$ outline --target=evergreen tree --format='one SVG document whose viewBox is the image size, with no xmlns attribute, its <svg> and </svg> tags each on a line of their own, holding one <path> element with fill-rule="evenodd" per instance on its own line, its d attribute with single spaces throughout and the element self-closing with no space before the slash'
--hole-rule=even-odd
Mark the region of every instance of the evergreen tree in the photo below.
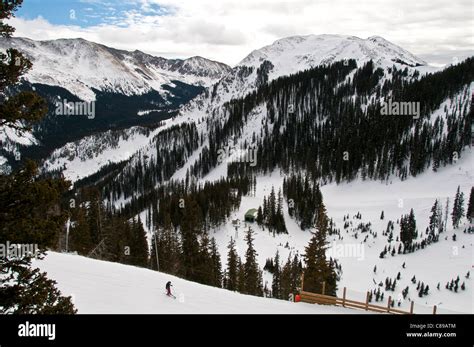
<svg viewBox="0 0 474 347">
<path fill-rule="evenodd" d="M 443 216 L 442 205 L 440 200 L 437 205 L 437 211 L 436 216 L 437 214 L 438 219 L 436 223 L 438 227 L 438 233 L 442 233 L 444 231 Z"/>
<path fill-rule="evenodd" d="M 246 282 L 245 271 L 245 267 L 239 256 L 237 266 L 238 271 L 237 274 L 238 281 L 237 279 L 238 284 L 237 287 L 237 291 L 241 293 L 246 293 Z"/>
<path fill-rule="evenodd" d="M 325 208 L 323 203 L 321 203 L 318 211 L 316 229 L 308 245 L 305 250 L 305 260 L 306 266 L 304 272 L 304 290 L 316 293 L 321 293 L 323 282 L 325 282 L 325 294 L 335 296 L 337 288 L 337 277 L 333 268 L 327 260 L 325 252 L 327 244 L 326 238 L 327 228 L 327 218 Z"/>
<path fill-rule="evenodd" d="M 176 275 L 182 274 L 181 263 L 181 246 L 178 237 L 173 228 L 170 215 L 167 212 L 162 219 L 164 224 L 162 228 L 158 230 L 156 237 L 157 241 L 158 256 L 160 268 L 160 271 Z M 156 269 L 156 267 L 155 236 L 152 240 L 150 260 L 153 269 Z"/>
<path fill-rule="evenodd" d="M 409 214 L 401 217 L 400 222 L 400 239 L 403 243 L 405 247 L 405 248 L 409 248 L 412 244 L 413 241 L 416 237 L 416 222 L 413 209 L 411 209 Z"/>
<path fill-rule="evenodd" d="M 18 83 L 21 77 L 29 71 L 32 67 L 32 63 L 21 53 L 17 49 L 9 48 L 4 52 L 0 52 L 0 126 L 7 126 L 12 129 L 22 132 L 26 130 L 31 130 L 32 124 L 37 122 L 43 118 L 47 111 L 47 106 L 46 101 L 33 92 L 27 91 L 22 91 L 16 94 L 6 97 L 6 90 Z M 3 21 L 14 16 L 13 12 L 17 10 L 22 4 L 23 0 L 0 1 L 0 37 L 5 38 L 11 37 L 15 29 Z"/>
<path fill-rule="evenodd" d="M 459 224 L 461 220 L 464 215 L 464 196 L 462 192 L 460 192 L 460 186 L 458 186 L 456 194 L 454 200 L 452 214 L 451 212 L 453 226 L 455 229 L 458 228 Z"/>
<path fill-rule="evenodd" d="M 444 225 L 443 230 L 447 230 L 447 223 L 449 212 L 449 207 L 450 205 L 449 196 L 446 200 L 444 215 Z"/>
<path fill-rule="evenodd" d="M 291 263 L 290 287 L 291 293 L 295 293 L 300 289 L 297 289 L 301 287 L 301 278 L 303 269 L 301 261 L 298 256 L 298 254 L 295 254 Z M 329 265 L 332 266 L 332 264 Z"/>
<path fill-rule="evenodd" d="M 198 272 L 200 255 L 200 246 L 197 237 L 202 230 L 201 217 L 201 211 L 196 201 L 189 199 L 185 199 L 185 208 L 182 209 L 183 216 L 181 225 L 182 247 L 182 255 L 183 267 L 185 278 L 194 281 L 199 281 L 200 276 Z"/>
<path fill-rule="evenodd" d="M 211 280 L 211 285 L 218 287 L 222 287 L 223 286 L 222 281 L 223 276 L 222 271 L 222 267 L 221 262 L 220 255 L 218 252 L 217 246 L 215 238 L 212 238 L 211 241 L 210 250 L 212 275 Z"/>
<path fill-rule="evenodd" d="M 133 219 L 132 224 L 132 230 L 130 242 L 130 257 L 129 264 L 143 267 L 147 267 L 149 254 L 148 253 L 148 244 L 146 239 L 146 235 L 140 218 L 136 219 L 138 220 Z"/>
<path fill-rule="evenodd" d="M 291 260 L 290 256 L 289 256 L 286 262 L 283 266 L 281 270 L 280 288 L 280 292 L 281 298 L 282 299 L 286 300 L 292 292 L 291 279 L 292 279 L 291 272 L 292 271 L 291 266 Z"/>
<path fill-rule="evenodd" d="M 70 228 L 69 235 L 69 250 L 78 252 L 81 255 L 86 255 L 92 250 L 93 246 L 88 223 L 86 221 L 86 210 L 81 207 L 77 207 L 75 213 L 74 224 Z"/>
<path fill-rule="evenodd" d="M 257 259 L 257 253 L 254 248 L 253 243 L 254 240 L 253 235 L 254 234 L 253 230 L 249 226 L 245 239 L 247 243 L 247 248 L 244 267 L 245 289 L 246 294 L 261 296 L 263 295 L 262 280 L 261 273 L 258 266 Z"/>
<path fill-rule="evenodd" d="M 257 216 L 256 220 L 259 225 L 262 225 L 263 223 L 263 211 L 261 206 L 259 206 L 258 209 Z"/>
<path fill-rule="evenodd" d="M 0 276 L 0 314 L 73 314 L 77 312 L 73 305 L 70 297 L 63 297 L 60 291 L 55 287 L 57 283 L 47 278 L 46 273 L 42 272 L 37 268 L 33 270 L 30 266 L 31 259 L 27 258 L 10 260 L 0 259 L 0 267 L 6 276 Z"/>
<path fill-rule="evenodd" d="M 280 258 L 279 253 L 277 250 L 275 257 L 273 269 L 272 293 L 272 297 L 280 299 L 282 298 L 281 291 L 281 277 Z"/>
<path fill-rule="evenodd" d="M 439 203 L 437 199 L 436 199 L 431 209 L 431 214 L 429 220 L 429 226 L 430 234 L 431 232 L 434 236 L 435 231 L 439 230 L 439 224 L 438 226 L 439 218 L 439 214 L 438 216 L 439 210 Z"/>
<path fill-rule="evenodd" d="M 231 238 L 228 246 L 227 265 L 227 269 L 226 274 L 227 272 L 226 284 L 227 284 L 226 288 L 229 290 L 236 291 L 238 290 L 239 270 L 239 261 L 237 253 L 235 247 L 235 241 Z"/>
<path fill-rule="evenodd" d="M 28 160 L 22 169 L 11 175 L 0 174 L 0 244 L 8 241 L 12 243 L 35 244 L 43 251 L 47 248 L 54 249 L 58 244 L 59 236 L 65 225 L 67 214 L 61 210 L 61 201 L 70 184 L 61 179 L 39 178 L 36 165 Z M 39 314 L 72 314 L 76 312 L 70 298 L 61 296 L 60 291 L 56 289 L 55 282 L 47 278 L 46 274 L 31 268 L 31 254 L 22 258 L 0 258 L 0 313 Z M 5 126 L 20 131 L 31 129 L 31 123 L 40 120 L 47 111 L 46 102 L 33 92 L 24 91 L 17 94 L 6 96 L 6 89 L 13 87 L 32 66 L 31 62 L 15 49 L 7 49 L 5 53 L 0 53 L 0 126 Z M 23 0 L 0 1 L 0 37 L 10 37 L 15 29 L 3 21 L 10 19 L 21 4 Z"/>
<path fill-rule="evenodd" d="M 197 271 L 197 275 L 198 279 L 196 281 L 204 284 L 211 285 L 213 281 L 213 272 L 212 274 L 213 265 L 210 252 L 210 241 L 206 230 L 201 238 L 199 253 L 199 258 Z"/>
<path fill-rule="evenodd" d="M 471 224 L 474 220 L 474 187 L 471 187 L 471 189 L 468 204 L 466 215 L 466 216 Z"/>
</svg>

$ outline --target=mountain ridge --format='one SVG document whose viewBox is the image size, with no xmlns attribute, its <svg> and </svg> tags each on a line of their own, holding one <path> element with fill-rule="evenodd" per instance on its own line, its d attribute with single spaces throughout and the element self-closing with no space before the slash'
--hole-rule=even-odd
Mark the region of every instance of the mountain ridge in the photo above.
<svg viewBox="0 0 474 347">
<path fill-rule="evenodd" d="M 95 94 L 93 89 L 116 92 L 126 95 L 140 95 L 150 91 L 155 90 L 166 95 L 165 86 L 173 86 L 173 80 L 193 85 L 207 86 L 212 84 L 226 74 L 230 69 L 228 65 L 201 57 L 193 57 L 186 59 L 168 59 L 151 55 L 137 50 L 129 51 L 117 49 L 83 39 L 63 39 L 38 41 L 27 38 L 0 39 L 0 49 L 15 48 L 25 53 L 33 64 L 32 70 L 27 73 L 26 78 L 30 83 L 40 83 L 55 86 L 63 87 L 82 99 L 88 101 L 95 100 Z"/>
</svg>

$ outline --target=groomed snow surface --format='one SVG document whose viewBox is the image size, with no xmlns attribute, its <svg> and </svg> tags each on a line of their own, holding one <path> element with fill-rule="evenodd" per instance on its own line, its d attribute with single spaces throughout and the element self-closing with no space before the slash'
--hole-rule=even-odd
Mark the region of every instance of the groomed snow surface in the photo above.
<svg viewBox="0 0 474 347">
<path fill-rule="evenodd" d="M 362 311 L 338 307 L 297 303 L 274 299 L 251 296 L 188 281 L 169 275 L 147 269 L 115 263 L 100 261 L 75 255 L 50 252 L 44 260 L 36 261 L 34 265 L 47 272 L 48 277 L 58 281 L 58 287 L 64 295 L 72 296 L 78 313 L 87 314 L 217 314 L 317 314 L 366 313 Z M 173 285 L 172 291 L 176 296 L 176 300 L 165 295 L 165 284 L 170 280 Z"/>
</svg>

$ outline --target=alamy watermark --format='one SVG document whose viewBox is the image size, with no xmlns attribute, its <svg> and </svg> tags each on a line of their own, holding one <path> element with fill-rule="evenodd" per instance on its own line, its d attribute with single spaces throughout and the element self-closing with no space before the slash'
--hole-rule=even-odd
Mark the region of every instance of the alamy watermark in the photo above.
<svg viewBox="0 0 474 347">
<path fill-rule="evenodd" d="M 59 102 L 56 102 L 55 106 L 56 106 L 55 114 L 58 115 L 86 116 L 89 119 L 95 119 L 95 102 L 93 101 L 89 102 L 81 101 L 74 102 L 70 102 L 66 99 Z"/>
<path fill-rule="evenodd" d="M 24 244 L 10 243 L 8 240 L 5 244 L 0 243 L 0 258 L 4 258 L 10 260 L 19 259 L 23 259 L 27 257 L 37 257 L 40 252 L 39 248 L 37 244 Z"/>
<path fill-rule="evenodd" d="M 220 149 L 217 151 L 218 157 L 217 159 L 218 163 L 223 163 L 225 162 L 230 163 L 234 162 L 249 163 L 252 168 L 257 165 L 257 147 L 251 147 L 246 150 L 237 148 L 230 145 Z"/>
<path fill-rule="evenodd" d="M 387 99 L 389 100 L 382 103 L 381 111 L 381 115 L 412 116 L 413 116 L 413 119 L 418 119 L 420 116 L 420 102 L 406 102 L 392 101 L 392 99 Z"/>
<path fill-rule="evenodd" d="M 329 249 L 327 250 L 326 255 L 333 258 L 355 258 L 359 261 L 365 259 L 365 245 L 360 243 L 338 243 L 334 240 Z"/>
<path fill-rule="evenodd" d="M 30 323 L 28 320 L 24 323 L 18 325 L 18 337 L 46 337 L 49 341 L 54 341 L 56 336 L 56 326 L 54 323 L 46 324 Z"/>
</svg>

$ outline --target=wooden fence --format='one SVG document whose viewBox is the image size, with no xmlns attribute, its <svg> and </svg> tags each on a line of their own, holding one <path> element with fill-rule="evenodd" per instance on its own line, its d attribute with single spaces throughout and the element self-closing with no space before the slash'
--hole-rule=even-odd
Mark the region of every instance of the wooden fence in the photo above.
<svg viewBox="0 0 474 347">
<path fill-rule="evenodd" d="M 393 297 L 389 296 L 387 306 L 376 305 L 369 303 L 370 292 L 366 292 L 366 298 L 365 302 L 348 299 L 346 295 L 347 290 L 344 286 L 342 298 L 328 295 L 325 295 L 325 283 L 323 282 L 322 294 L 320 294 L 309 292 L 303 290 L 304 275 L 302 276 L 300 298 L 302 302 L 317 304 L 333 305 L 358 309 L 380 313 L 407 314 L 414 314 L 414 301 L 411 301 L 409 312 L 391 307 Z M 436 314 L 437 307 L 435 304 L 432 313 Z"/>
</svg>

